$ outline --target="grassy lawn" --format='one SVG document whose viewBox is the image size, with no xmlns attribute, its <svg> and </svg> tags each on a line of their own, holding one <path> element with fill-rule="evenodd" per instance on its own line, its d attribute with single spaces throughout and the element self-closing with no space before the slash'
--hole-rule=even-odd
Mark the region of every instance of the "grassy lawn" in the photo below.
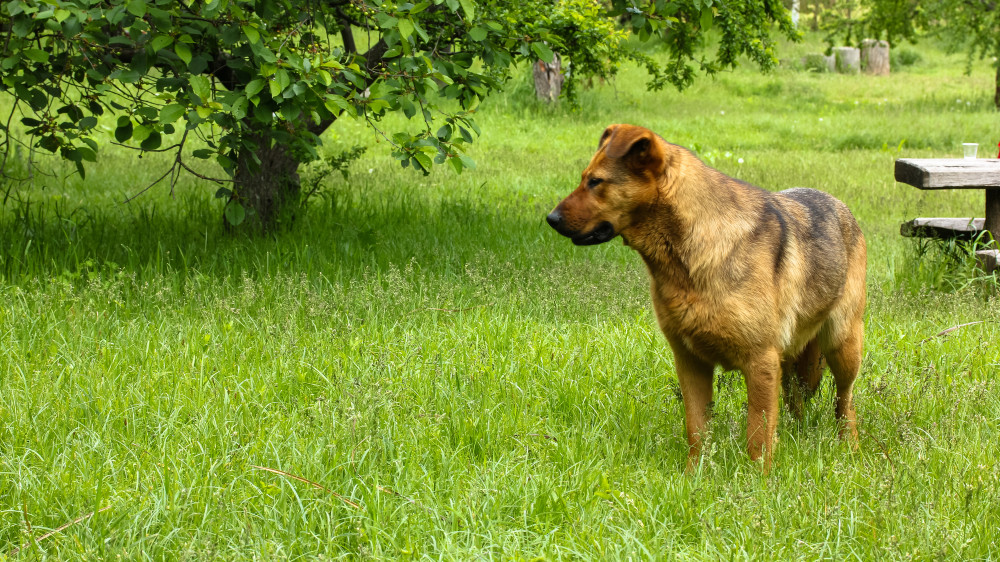
<svg viewBox="0 0 1000 562">
<path fill-rule="evenodd" d="M 583 92 L 579 106 L 539 107 L 525 78 L 483 106 L 477 118 L 485 134 L 472 151 L 479 167 L 457 176 L 441 168 L 428 177 L 400 168 L 362 123 L 340 122 L 325 137 L 327 150 L 370 146 L 347 180 L 331 180 L 293 228 L 261 240 L 226 234 L 214 186 L 186 179 L 172 195 L 156 189 L 129 204 L 120 203 L 160 175 L 168 160 L 108 147 L 83 182 L 60 163 L 0 207 L 0 558 L 23 559 L 548 558 L 719 559 L 994 559 L 1000 507 L 1000 310 L 994 282 L 978 278 L 968 262 L 899 237 L 899 223 L 917 216 L 983 216 L 982 192 L 924 192 L 893 182 L 894 158 L 961 155 L 961 142 L 979 142 L 981 156 L 992 156 L 1000 136 L 1000 116 L 992 109 L 993 69 L 978 61 L 965 76 L 965 58 L 920 46 L 921 61 L 883 78 L 806 73 L 787 68 L 762 76 L 749 68 L 698 81 L 688 92 L 646 92 L 637 70 Z M 745 390 L 741 374 L 717 372 L 715 418 L 700 472 L 686 476 L 683 413 L 671 355 L 653 319 L 645 270 L 636 254 L 618 242 L 578 249 L 549 229 L 543 217 L 577 182 L 607 123 L 644 124 L 729 174 L 773 190 L 802 185 L 827 190 L 853 209 L 869 242 L 867 353 L 855 392 L 861 438 L 857 452 L 837 439 L 829 376 L 800 424 L 783 416 L 773 470 L 766 475 L 745 456 Z M 780 53 L 791 60 L 818 46 L 786 44 Z M 946 328 L 981 321 L 943 335 Z"/>
</svg>

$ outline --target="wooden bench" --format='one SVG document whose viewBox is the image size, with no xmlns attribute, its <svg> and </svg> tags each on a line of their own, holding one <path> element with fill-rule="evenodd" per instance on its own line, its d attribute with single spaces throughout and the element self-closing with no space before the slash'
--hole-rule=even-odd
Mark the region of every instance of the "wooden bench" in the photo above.
<svg viewBox="0 0 1000 562">
<path fill-rule="evenodd" d="M 898 159 L 895 164 L 895 180 L 924 190 L 951 189 L 979 189 L 985 191 L 985 218 L 918 218 L 901 225 L 902 236 L 910 236 L 972 240 L 987 231 L 994 241 L 1000 233 L 1000 159 Z M 1000 261 L 1000 249 L 976 251 L 981 266 L 988 272 L 992 272 Z"/>
<path fill-rule="evenodd" d="M 900 234 L 905 237 L 918 237 L 948 239 L 957 239 L 965 241 L 970 241 L 975 239 L 984 231 L 985 218 L 916 218 L 900 225 Z"/>
</svg>

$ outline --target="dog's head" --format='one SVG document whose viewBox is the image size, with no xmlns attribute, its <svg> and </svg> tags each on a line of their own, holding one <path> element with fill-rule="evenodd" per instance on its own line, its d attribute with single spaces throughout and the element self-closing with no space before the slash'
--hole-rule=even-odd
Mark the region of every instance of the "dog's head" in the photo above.
<svg viewBox="0 0 1000 562">
<path fill-rule="evenodd" d="M 658 185 L 665 171 L 664 143 L 650 130 L 632 125 L 611 125 L 602 133 L 598 150 L 583 173 L 578 187 L 547 216 L 547 221 L 557 232 L 569 238 L 577 245 L 589 245 L 607 242 L 620 234 L 632 224 L 636 212 L 655 201 L 658 195 Z"/>
</svg>

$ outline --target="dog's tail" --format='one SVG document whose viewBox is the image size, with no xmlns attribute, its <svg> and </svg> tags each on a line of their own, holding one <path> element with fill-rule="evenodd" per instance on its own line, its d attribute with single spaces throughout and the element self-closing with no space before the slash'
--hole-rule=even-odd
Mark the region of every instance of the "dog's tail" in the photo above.
<svg viewBox="0 0 1000 562">
<path fill-rule="evenodd" d="M 795 359 L 787 361 L 783 364 L 782 382 L 786 402 L 791 412 L 797 419 L 801 419 L 805 402 L 815 393 L 819 386 L 826 361 L 822 355 L 816 337 L 806 345 Z"/>
</svg>

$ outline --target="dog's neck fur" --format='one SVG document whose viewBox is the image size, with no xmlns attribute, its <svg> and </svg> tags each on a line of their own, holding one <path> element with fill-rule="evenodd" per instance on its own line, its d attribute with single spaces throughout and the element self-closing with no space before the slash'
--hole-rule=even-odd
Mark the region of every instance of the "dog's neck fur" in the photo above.
<svg viewBox="0 0 1000 562">
<path fill-rule="evenodd" d="M 744 191 L 752 188 L 704 165 L 700 160 L 686 152 L 679 156 L 680 163 L 663 174 L 656 199 L 637 211 L 644 219 L 633 221 L 634 226 L 621 233 L 626 243 L 640 254 L 650 269 L 669 274 L 664 277 L 679 288 L 702 286 L 710 279 L 716 277 L 717 268 L 725 267 L 728 255 L 752 229 L 753 225 L 746 220 Z M 688 182 L 707 183 L 707 176 L 723 175 L 723 182 L 716 178 L 713 183 L 725 185 L 728 189 L 703 197 L 704 192 L 685 189 Z M 702 240 L 721 241 L 729 247 L 708 254 L 692 252 L 691 248 L 704 247 Z M 719 232 L 727 232 L 726 236 L 719 236 Z"/>
</svg>

